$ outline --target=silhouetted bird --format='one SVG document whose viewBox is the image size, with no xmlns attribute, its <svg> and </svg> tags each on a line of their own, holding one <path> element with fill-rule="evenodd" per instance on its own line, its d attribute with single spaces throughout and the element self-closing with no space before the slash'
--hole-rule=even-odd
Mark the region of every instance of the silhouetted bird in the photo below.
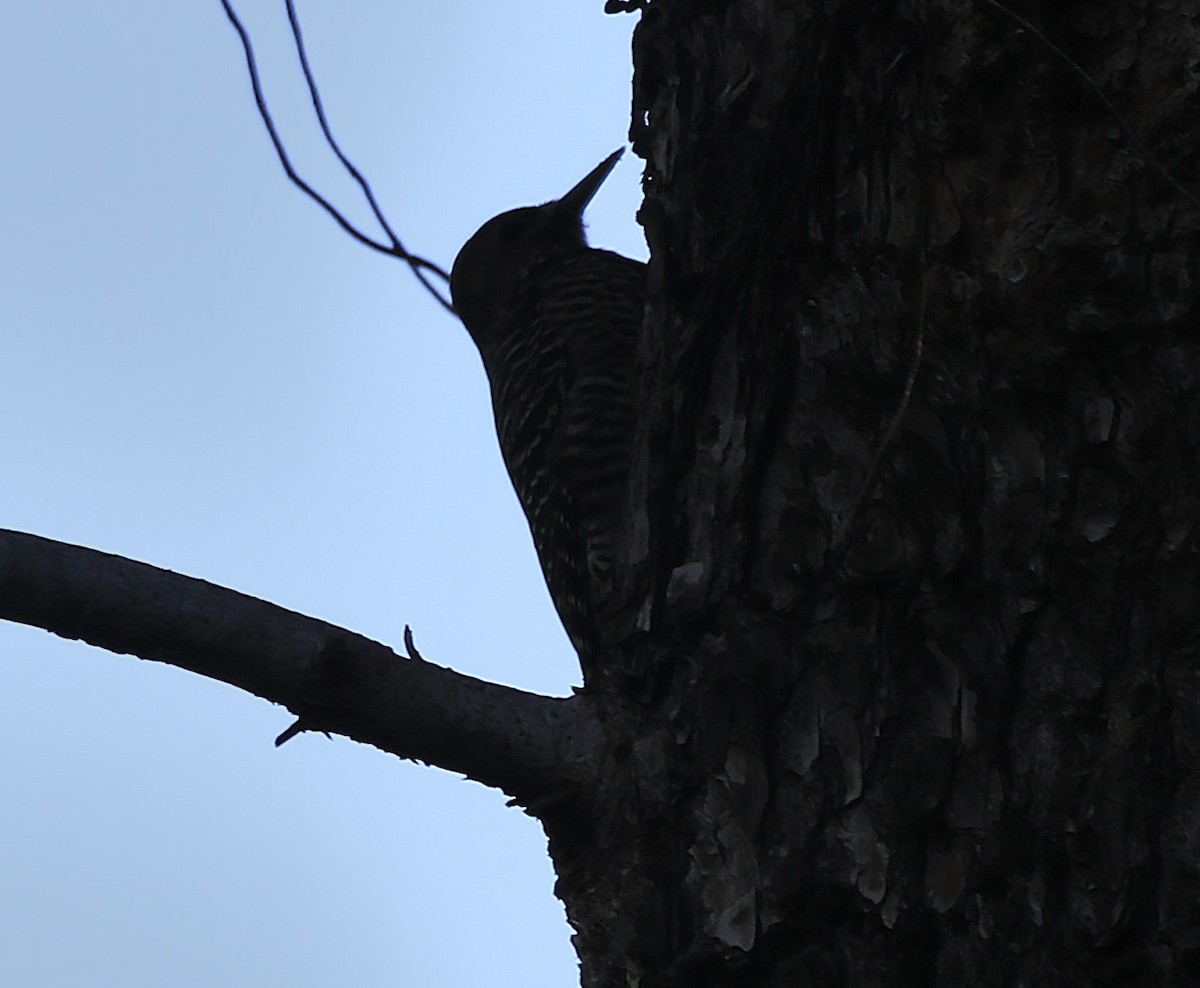
<svg viewBox="0 0 1200 988">
<path fill-rule="evenodd" d="M 622 153 L 618 149 L 561 198 L 539 206 L 514 209 L 487 221 L 461 249 L 452 268 L 451 291 L 455 308 L 479 349 L 491 386 L 493 408 L 502 455 L 527 518 L 550 594 L 571 640 L 581 654 L 598 641 L 603 618 L 613 599 L 614 553 L 628 479 L 637 408 L 636 355 L 644 315 L 645 264 L 586 244 L 582 213 Z"/>
</svg>

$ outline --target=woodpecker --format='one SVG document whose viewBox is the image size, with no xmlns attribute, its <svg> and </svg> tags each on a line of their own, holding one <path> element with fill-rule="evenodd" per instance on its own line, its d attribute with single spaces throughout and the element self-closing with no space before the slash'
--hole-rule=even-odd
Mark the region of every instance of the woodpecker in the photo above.
<svg viewBox="0 0 1200 988">
<path fill-rule="evenodd" d="M 457 312 L 479 350 L 489 380 L 496 427 L 503 459 L 529 525 L 548 589 L 571 642 L 582 657 L 603 638 L 602 621 L 614 598 L 614 554 L 629 474 L 636 409 L 635 363 L 644 310 L 646 267 L 642 262 L 587 245 L 582 213 L 623 152 L 619 148 L 562 197 L 538 206 L 514 209 L 490 219 L 462 246 L 451 271 L 451 295 Z"/>
</svg>

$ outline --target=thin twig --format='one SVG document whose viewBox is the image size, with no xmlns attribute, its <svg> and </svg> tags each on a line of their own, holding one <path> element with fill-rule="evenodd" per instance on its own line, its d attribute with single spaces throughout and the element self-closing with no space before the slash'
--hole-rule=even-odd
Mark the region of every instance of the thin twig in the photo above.
<svg viewBox="0 0 1200 988">
<path fill-rule="evenodd" d="M 288 14 L 304 74 L 323 132 L 330 147 L 363 191 L 375 215 L 391 241 L 390 245 L 371 238 L 352 225 L 342 213 L 303 179 L 294 168 L 272 118 L 263 93 L 253 46 L 248 33 L 229 0 L 221 0 L 226 16 L 237 33 L 243 48 L 255 100 L 261 118 L 288 179 L 325 210 L 344 231 L 361 244 L 379 252 L 399 258 L 409 265 L 422 284 L 447 311 L 454 313 L 453 305 L 429 281 L 425 272 L 430 272 L 448 282 L 448 275 L 440 266 L 420 256 L 411 254 L 404 248 L 386 221 L 368 184 L 336 143 L 329 127 L 315 82 L 310 71 L 292 1 L 287 0 Z"/>
<path fill-rule="evenodd" d="M 403 633 L 403 639 L 409 660 L 424 661 L 423 657 L 415 645 L 413 633 L 410 626 L 406 624 Z"/>
<path fill-rule="evenodd" d="M 914 117 L 914 138 L 916 142 L 918 187 L 916 224 L 920 235 L 917 246 L 919 274 L 915 333 L 910 360 L 901 397 L 878 444 L 850 510 L 841 537 L 836 544 L 839 551 L 850 544 L 860 511 L 874 490 L 884 455 L 897 435 L 910 403 L 923 356 L 926 327 L 929 239 L 929 154 L 926 128 L 927 118 L 923 114 Z M 929 106 L 929 81 L 931 74 L 927 66 L 921 77 L 919 98 L 921 107 Z"/>
<path fill-rule="evenodd" d="M 432 271 L 448 283 L 448 275 L 437 265 L 409 253 L 393 230 L 378 203 L 369 182 L 343 151 L 333 135 L 325 111 L 318 87 L 310 67 L 300 25 L 295 9 L 294 0 L 286 0 L 286 7 L 298 57 L 320 127 L 328 145 L 346 170 L 360 187 L 376 219 L 392 243 L 392 253 L 406 261 L 422 285 L 453 313 L 452 308 L 428 280 L 425 271 Z"/>
<path fill-rule="evenodd" d="M 313 727 L 304 715 L 298 717 L 296 721 L 275 738 L 274 745 L 277 748 L 302 733 L 309 731 L 319 731 L 328 739 L 333 740 L 330 732 Z"/>
<path fill-rule="evenodd" d="M 872 492 L 883 455 L 893 440 L 905 415 L 911 399 L 923 355 L 927 290 L 927 262 L 923 248 L 919 260 L 921 271 L 919 283 L 916 328 L 911 357 L 901 398 L 892 416 L 870 464 L 856 501 L 851 510 L 847 527 L 848 532 L 862 505 Z"/>
<path fill-rule="evenodd" d="M 1200 208 L 1200 197 L 1173 176 L 1146 145 L 1139 132 L 1117 109 L 1098 84 L 1085 69 L 1034 24 L 997 0 L 981 0 L 986 4 L 1000 12 L 1034 37 L 1078 76 L 1100 101 L 1110 116 L 1124 132 L 1127 143 L 1148 166 L 1173 188 L 1196 206 Z"/>
</svg>

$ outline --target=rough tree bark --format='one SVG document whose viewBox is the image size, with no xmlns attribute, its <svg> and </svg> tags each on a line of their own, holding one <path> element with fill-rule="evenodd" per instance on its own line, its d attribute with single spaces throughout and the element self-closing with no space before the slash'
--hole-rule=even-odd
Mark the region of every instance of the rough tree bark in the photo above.
<svg viewBox="0 0 1200 988">
<path fill-rule="evenodd" d="M 658 0 L 644 7 L 635 37 L 634 147 L 647 161 L 646 228 L 652 251 L 640 471 L 631 492 L 626 586 L 652 588 L 638 631 L 593 663 L 587 691 L 560 701 L 476 682 L 299 615 L 123 559 L 0 532 L 0 615 L 196 670 L 289 705 L 305 728 L 338 730 L 396 753 L 457 768 L 510 792 L 545 824 L 588 988 L 964 985 L 1185 985 L 1200 982 L 1200 772 L 1200 365 L 1197 286 L 1200 0 L 1097 0 L 1007 8 L 990 0 Z"/>
<path fill-rule="evenodd" d="M 644 353 L 650 414 L 635 512 L 646 506 L 650 545 L 629 547 L 657 588 L 649 627 L 608 660 L 626 676 L 601 699 L 607 734 L 600 795 L 545 817 L 588 986 L 1001 985 L 1191 984 L 1200 979 L 1197 854 L 1200 842 L 1200 606 L 1200 413 L 1196 283 L 1197 201 L 1187 189 L 1198 173 L 1200 2 L 1098 1 L 1004 8 L 987 0 L 655 2 L 643 10 L 635 41 L 634 147 L 648 162 L 644 221 L 651 247 L 652 298 Z M 905 409 L 907 375 L 920 357 Z"/>
</svg>

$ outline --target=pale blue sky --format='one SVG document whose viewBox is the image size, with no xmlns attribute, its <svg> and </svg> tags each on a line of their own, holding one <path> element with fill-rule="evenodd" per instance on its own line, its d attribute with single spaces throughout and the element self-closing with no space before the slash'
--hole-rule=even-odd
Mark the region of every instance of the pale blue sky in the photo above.
<svg viewBox="0 0 1200 988">
<path fill-rule="evenodd" d="M 0 89 L 5 95 L 5 133 L 0 158 L 0 461 L 0 524 L 137 558 L 253 594 L 397 645 L 407 622 L 427 658 L 485 678 L 559 695 L 578 682 L 578 669 L 546 596 L 526 528 L 498 456 L 482 370 L 469 339 L 398 264 L 359 247 L 285 181 L 255 115 L 239 47 L 217 0 L 89 4 L 0 2 Z M 304 735 L 275 751 L 271 739 L 291 721 L 286 710 L 189 674 L 0 623 L 0 808 L 0 984 L 32 988 L 187 986 L 568 986 L 578 978 L 540 827 L 484 787 L 344 741 Z M 632 16 L 605 17 L 601 3 L 343 2 L 299 6 L 333 126 L 410 247 L 449 266 L 459 244 L 491 214 L 561 194 L 627 136 Z M 257 39 L 278 121 L 306 174 L 358 218 L 367 214 L 319 147 L 286 37 L 282 1 L 246 0 L 240 6 Z M 628 154 L 592 206 L 592 242 L 644 257 L 635 220 L 640 163 Z"/>
</svg>

